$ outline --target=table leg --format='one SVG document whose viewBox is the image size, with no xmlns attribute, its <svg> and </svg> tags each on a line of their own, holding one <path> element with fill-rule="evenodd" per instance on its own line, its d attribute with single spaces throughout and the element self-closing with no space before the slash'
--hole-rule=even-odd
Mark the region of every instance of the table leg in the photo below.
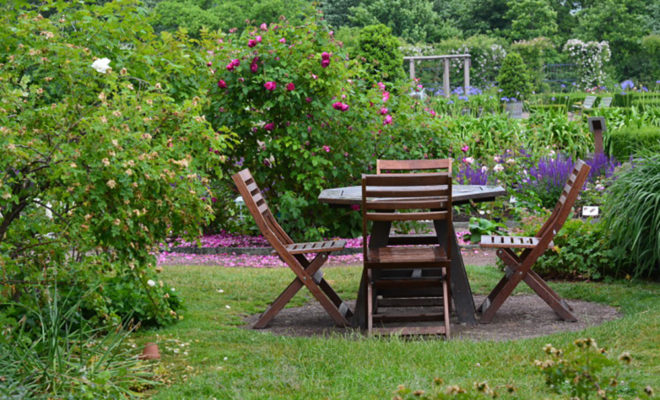
<svg viewBox="0 0 660 400">
<path fill-rule="evenodd" d="M 451 292 L 455 309 L 459 322 L 473 325 L 477 323 L 475 315 L 475 306 L 461 253 L 455 233 L 449 235 L 451 242 L 451 265 L 450 276 Z M 448 224 L 443 221 L 435 221 L 435 228 L 440 241 L 442 242 L 447 235 Z"/>
<path fill-rule="evenodd" d="M 366 312 L 367 278 L 366 270 L 363 267 L 354 314 L 352 321 L 352 325 L 359 328 L 366 329 Z M 391 222 L 377 221 L 373 223 L 369 245 L 370 248 L 384 247 L 388 245 L 389 234 L 391 227 Z"/>
</svg>

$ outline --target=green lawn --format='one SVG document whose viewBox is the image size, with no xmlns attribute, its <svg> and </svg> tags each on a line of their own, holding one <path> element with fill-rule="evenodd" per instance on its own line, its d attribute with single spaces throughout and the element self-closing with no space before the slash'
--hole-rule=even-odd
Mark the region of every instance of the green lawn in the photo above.
<svg viewBox="0 0 660 400">
<path fill-rule="evenodd" d="M 492 386 L 511 384 L 517 386 L 517 398 L 561 398 L 548 390 L 532 361 L 544 358 L 543 345 L 549 343 L 563 349 L 580 337 L 593 337 L 614 356 L 628 350 L 634 357 L 631 367 L 621 369 L 621 377 L 642 387 L 652 385 L 657 391 L 660 372 L 660 285 L 648 283 L 563 283 L 551 284 L 563 297 L 607 303 L 621 308 L 624 318 L 579 332 L 553 335 L 535 339 L 504 342 L 476 342 L 460 340 L 411 340 L 367 338 L 356 334 L 323 338 L 303 338 L 277 337 L 265 332 L 242 328 L 242 316 L 261 312 L 292 279 L 294 275 L 287 269 L 247 269 L 197 266 L 165 267 L 163 276 L 184 298 L 187 309 L 183 320 L 171 327 L 139 333 L 135 337 L 138 343 L 157 341 L 164 356 L 158 369 L 164 371 L 167 383 L 153 392 L 155 399 L 390 399 L 400 383 L 414 389 L 429 389 L 434 377 L 441 377 L 446 383 L 471 387 L 476 381 L 487 381 Z M 354 299 L 357 294 L 360 266 L 325 268 L 326 276 L 344 299 Z M 492 267 L 467 267 L 473 291 L 486 294 L 501 275 Z M 289 305 L 296 306 L 312 300 L 304 288 Z"/>
</svg>

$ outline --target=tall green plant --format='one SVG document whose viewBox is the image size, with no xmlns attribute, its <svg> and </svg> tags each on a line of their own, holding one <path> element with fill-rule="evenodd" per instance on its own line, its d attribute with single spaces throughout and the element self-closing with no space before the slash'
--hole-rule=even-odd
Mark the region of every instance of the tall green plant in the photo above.
<svg viewBox="0 0 660 400">
<path fill-rule="evenodd" d="M 658 278 L 660 274 L 660 153 L 646 153 L 622 170 L 610 188 L 610 195 L 603 212 L 604 221 L 610 233 L 612 242 L 619 261 L 618 267 L 636 277 L 651 277 Z"/>
<path fill-rule="evenodd" d="M 368 78 L 373 84 L 380 81 L 387 82 L 393 82 L 402 79 L 404 75 L 401 61 L 403 56 L 399 50 L 400 43 L 398 39 L 392 35 L 391 29 L 382 24 L 363 27 L 360 32 L 358 42 L 358 57 L 361 57 L 364 63 L 366 71 L 369 75 Z"/>
<path fill-rule="evenodd" d="M 502 91 L 502 96 L 509 99 L 514 98 L 518 100 L 524 99 L 532 92 L 532 84 L 528 69 L 519 53 L 511 52 L 504 58 L 497 80 Z"/>
</svg>

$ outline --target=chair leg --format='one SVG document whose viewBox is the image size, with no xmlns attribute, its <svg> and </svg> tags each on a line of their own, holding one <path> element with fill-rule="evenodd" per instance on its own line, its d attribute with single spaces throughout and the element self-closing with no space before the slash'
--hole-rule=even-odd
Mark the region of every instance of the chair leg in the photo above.
<svg viewBox="0 0 660 400">
<path fill-rule="evenodd" d="M 264 312 L 253 326 L 254 329 L 264 329 L 270 322 L 296 294 L 303 286 L 302 282 L 296 278 L 289 285 Z"/>
<path fill-rule="evenodd" d="M 502 285 L 498 284 L 499 290 L 491 299 L 489 294 L 490 304 L 481 304 L 482 315 L 480 321 L 482 323 L 490 323 L 496 312 L 510 295 L 523 277 L 523 271 L 517 271 L 507 278 L 505 277 L 502 279 L 505 281 Z"/>
<path fill-rule="evenodd" d="M 577 319 L 570 309 L 569 305 L 555 293 L 539 275 L 532 271 L 528 271 L 530 272 L 525 276 L 524 281 L 549 305 L 562 320 L 573 322 L 577 321 Z"/>
<path fill-rule="evenodd" d="M 450 329 L 450 319 L 451 307 L 450 302 L 451 298 L 450 293 L 448 281 L 448 277 L 445 273 L 445 279 L 442 280 L 444 315 L 445 335 L 446 339 L 450 339 L 451 334 Z"/>
<path fill-rule="evenodd" d="M 367 317 L 366 315 L 367 323 L 367 329 L 368 335 L 371 335 L 373 328 L 373 291 L 371 271 L 369 270 L 367 273 L 367 288 L 366 299 Z"/>
</svg>

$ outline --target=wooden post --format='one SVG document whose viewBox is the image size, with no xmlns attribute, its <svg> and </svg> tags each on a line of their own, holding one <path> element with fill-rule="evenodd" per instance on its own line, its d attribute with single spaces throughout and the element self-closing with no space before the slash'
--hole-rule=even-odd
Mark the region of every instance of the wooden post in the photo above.
<svg viewBox="0 0 660 400">
<path fill-rule="evenodd" d="M 444 72 L 443 77 L 444 89 L 445 97 L 450 97 L 450 79 L 449 75 L 450 59 L 446 58 L 442 61 L 444 61 Z"/>
<path fill-rule="evenodd" d="M 414 62 L 415 62 L 414 58 L 411 58 L 410 61 L 410 79 L 414 81 L 415 77 L 415 67 Z"/>
<path fill-rule="evenodd" d="M 469 92 L 470 82 L 470 63 L 471 59 L 469 57 L 465 57 L 464 60 L 464 92 L 466 96 L 467 96 Z"/>
</svg>

